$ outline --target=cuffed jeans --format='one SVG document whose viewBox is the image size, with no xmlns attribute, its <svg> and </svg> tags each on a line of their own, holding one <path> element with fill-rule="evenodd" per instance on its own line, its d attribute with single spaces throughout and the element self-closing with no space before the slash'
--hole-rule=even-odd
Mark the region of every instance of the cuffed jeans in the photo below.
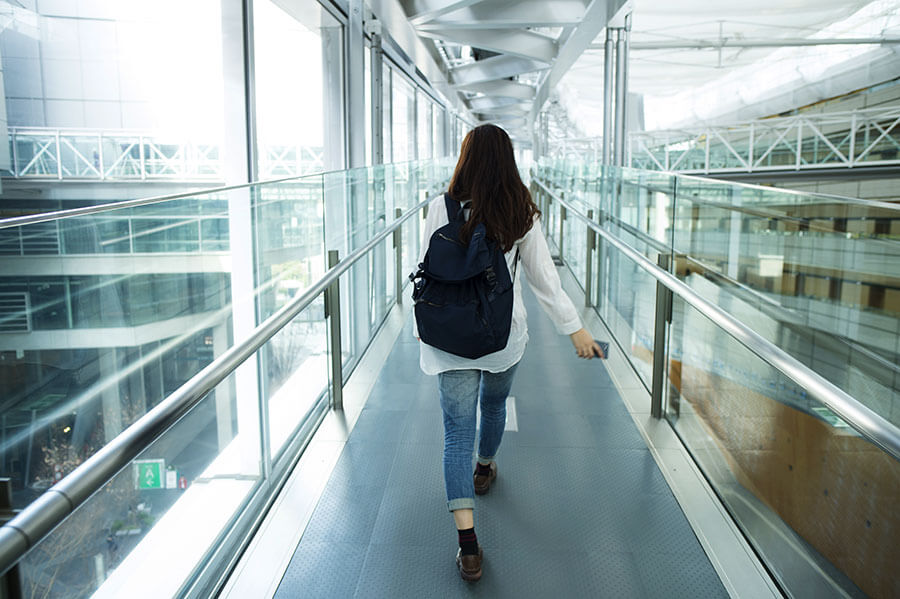
<svg viewBox="0 0 900 599">
<path fill-rule="evenodd" d="M 478 370 L 456 370 L 439 373 L 438 378 L 441 407 L 443 411 L 444 435 L 443 467 L 449 511 L 474 508 L 473 464 L 472 458 L 476 428 L 476 407 L 480 398 L 481 406 L 481 428 L 478 453 L 478 461 L 487 465 L 493 461 L 501 442 L 506 420 L 506 401 L 517 364 L 500 373 L 494 373 Z"/>
</svg>

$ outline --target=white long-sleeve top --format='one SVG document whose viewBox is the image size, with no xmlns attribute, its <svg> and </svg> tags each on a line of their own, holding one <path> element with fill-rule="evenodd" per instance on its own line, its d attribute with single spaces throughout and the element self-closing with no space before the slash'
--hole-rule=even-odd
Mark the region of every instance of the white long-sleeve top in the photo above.
<svg viewBox="0 0 900 599">
<path fill-rule="evenodd" d="M 573 303 L 562 289 L 559 277 L 541 228 L 540 220 L 536 217 L 533 225 L 505 256 L 510 275 L 515 273 L 513 313 L 509 338 L 505 349 L 474 359 L 465 358 L 437 349 L 420 341 L 420 366 L 424 373 L 431 375 L 451 370 L 476 369 L 497 373 L 507 370 L 522 359 L 528 338 L 525 306 L 522 299 L 521 284 L 521 273 L 524 273 L 542 308 L 549 316 L 560 334 L 570 334 L 580 329 L 582 324 Z M 424 225 L 422 247 L 418 263 L 423 262 L 428 243 L 434 231 L 449 223 L 442 193 L 429 203 L 428 215 Z M 519 264 L 514 265 L 518 248 Z"/>
</svg>

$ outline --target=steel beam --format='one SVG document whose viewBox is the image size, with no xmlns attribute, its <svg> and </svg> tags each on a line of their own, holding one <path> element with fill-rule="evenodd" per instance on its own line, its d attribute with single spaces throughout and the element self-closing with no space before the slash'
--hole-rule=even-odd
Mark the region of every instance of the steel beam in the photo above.
<svg viewBox="0 0 900 599">
<path fill-rule="evenodd" d="M 593 0 L 583 13 L 581 19 L 575 23 L 576 27 L 560 48 L 551 70 L 541 79 L 529 119 L 529 123 L 533 124 L 543 105 L 549 97 L 550 92 L 606 25 L 615 5 L 621 5 L 625 3 L 618 0 Z M 546 5 L 555 8 L 557 3 L 553 2 Z"/>
<path fill-rule="evenodd" d="M 455 90 L 482 93 L 491 96 L 515 98 L 521 100 L 529 101 L 533 99 L 535 95 L 535 88 L 530 85 L 513 81 L 503 80 L 471 84 L 466 84 L 455 86 Z"/>
<path fill-rule="evenodd" d="M 503 79 L 526 73 L 548 69 L 549 65 L 543 62 L 509 56 L 498 56 L 459 67 L 451 71 L 451 82 L 456 86 L 466 85 Z"/>
<path fill-rule="evenodd" d="M 529 27 L 556 27 L 579 26 L 585 14 L 585 3 L 581 0 L 556 0 L 549 2 L 542 0 L 524 0 L 516 2 L 483 2 L 449 13 L 430 23 L 416 27 L 421 32 L 427 29 L 461 28 L 466 29 L 522 28 Z"/>
<path fill-rule="evenodd" d="M 441 16 L 472 5 L 483 0 L 459 0 L 455 1 L 439 0 L 413 0 L 402 3 L 411 24 L 416 25 L 421 24 Z"/>
<path fill-rule="evenodd" d="M 554 39 L 541 34 L 523 30 L 497 29 L 466 29 L 450 28 L 448 29 L 432 29 L 419 31 L 421 36 L 489 50 L 512 56 L 538 60 L 549 63 L 557 56 L 557 44 Z"/>
</svg>

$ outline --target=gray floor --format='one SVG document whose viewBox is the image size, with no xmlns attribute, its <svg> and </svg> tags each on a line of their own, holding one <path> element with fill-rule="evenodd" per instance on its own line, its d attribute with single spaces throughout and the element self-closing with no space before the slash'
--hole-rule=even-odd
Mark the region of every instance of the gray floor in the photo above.
<svg viewBox="0 0 900 599">
<path fill-rule="evenodd" d="M 277 591 L 279 597 L 446 597 L 467 595 L 489 597 L 728 597 L 600 362 L 576 360 L 567 337 L 558 336 L 528 290 L 530 344 L 518 370 L 511 394 L 516 397 L 519 431 L 506 433 L 498 457 L 499 475 L 488 495 L 476 498 L 476 532 L 485 552 L 484 577 L 475 585 L 460 580 L 454 562 L 457 546 L 452 517 L 446 510 L 441 464 L 442 426 L 435 377 L 427 377 L 418 369 L 418 348 L 407 323 L 384 368 L 342 454 Z"/>
</svg>

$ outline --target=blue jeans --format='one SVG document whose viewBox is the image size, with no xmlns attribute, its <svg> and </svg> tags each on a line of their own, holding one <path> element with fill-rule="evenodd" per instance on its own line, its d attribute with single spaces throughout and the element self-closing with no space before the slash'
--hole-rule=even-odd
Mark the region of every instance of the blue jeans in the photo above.
<svg viewBox="0 0 900 599">
<path fill-rule="evenodd" d="M 476 407 L 480 397 L 481 409 L 481 429 L 479 442 L 478 461 L 486 465 L 493 461 L 502 439 L 506 418 L 506 401 L 517 364 L 500 373 L 494 373 L 478 370 L 456 370 L 439 373 L 438 378 L 441 407 L 443 411 L 444 435 L 443 467 L 449 511 L 474 508 L 473 464 L 472 458 L 476 428 Z"/>
</svg>

